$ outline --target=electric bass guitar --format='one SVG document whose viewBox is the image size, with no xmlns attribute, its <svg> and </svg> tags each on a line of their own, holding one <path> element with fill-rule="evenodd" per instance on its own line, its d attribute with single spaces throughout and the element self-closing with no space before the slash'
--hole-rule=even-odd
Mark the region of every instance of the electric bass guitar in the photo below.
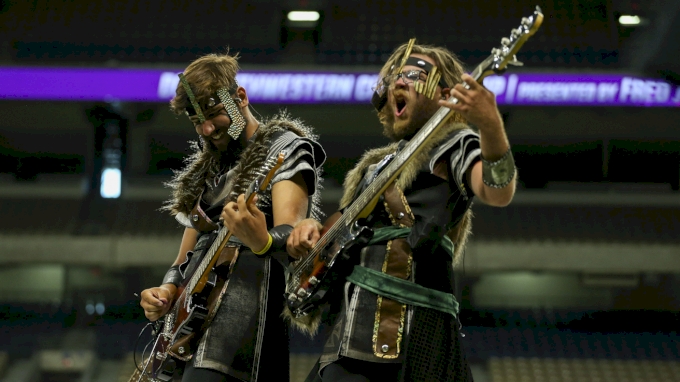
<svg viewBox="0 0 680 382">
<path fill-rule="evenodd" d="M 452 110 L 442 106 L 406 145 L 389 159 L 389 163 L 380 163 L 385 167 L 365 189 L 345 210 L 335 221 L 329 221 L 322 230 L 322 236 L 306 257 L 293 266 L 286 287 L 286 299 L 288 307 L 295 317 L 302 317 L 316 310 L 328 297 L 328 293 L 338 280 L 343 280 L 348 275 L 356 261 L 352 258 L 357 249 L 364 246 L 372 237 L 372 231 L 360 224 L 361 219 L 367 218 L 373 210 L 384 192 L 395 180 L 408 163 L 419 153 L 434 134 L 453 114 Z M 502 38 L 500 47 L 493 48 L 490 56 L 474 69 L 470 75 L 480 84 L 486 76 L 505 71 L 508 65 L 522 66 L 515 55 L 523 44 L 538 30 L 543 20 L 541 9 L 537 6 L 535 11 L 531 16 L 522 18 L 519 27 L 512 30 L 509 36 Z M 458 102 L 452 96 L 448 102 Z"/>
<path fill-rule="evenodd" d="M 217 281 L 217 276 L 213 271 L 222 251 L 232 234 L 226 227 L 222 226 L 217 233 L 210 247 L 202 252 L 196 266 L 185 270 L 184 279 L 177 289 L 177 297 L 167 314 L 155 323 L 156 327 L 154 331 L 155 338 L 149 355 L 143 354 L 144 361 L 142 367 L 135 364 L 136 368 L 129 382 L 144 382 L 171 381 L 177 367 L 177 360 L 188 361 L 193 355 L 194 351 L 193 347 L 204 328 L 210 324 L 212 317 L 208 299 Z M 286 153 L 282 151 L 277 158 L 272 158 L 265 163 L 260 174 L 249 186 L 245 194 L 246 203 L 252 204 L 257 193 L 265 191 L 277 170 L 283 163 Z M 230 267 L 236 262 L 238 253 L 231 262 Z M 188 259 L 196 254 L 190 253 Z"/>
</svg>

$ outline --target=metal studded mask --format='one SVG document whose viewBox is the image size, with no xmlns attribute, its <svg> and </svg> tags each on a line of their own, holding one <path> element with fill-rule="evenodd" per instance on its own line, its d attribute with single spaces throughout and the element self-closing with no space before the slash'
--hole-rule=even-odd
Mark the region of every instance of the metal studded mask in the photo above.
<svg viewBox="0 0 680 382">
<path fill-rule="evenodd" d="M 207 106 L 211 107 L 215 105 L 217 99 L 222 104 L 231 120 L 231 123 L 226 133 L 234 140 L 238 139 L 246 125 L 246 122 L 243 116 L 239 111 L 237 105 L 230 95 L 226 88 L 219 88 L 213 96 L 209 98 Z M 192 107 L 185 108 L 185 114 L 189 117 L 196 115 L 201 123 L 204 123 L 206 119 L 203 111 L 184 75 L 181 72 L 179 75 L 180 81 L 186 92 Z"/>
</svg>

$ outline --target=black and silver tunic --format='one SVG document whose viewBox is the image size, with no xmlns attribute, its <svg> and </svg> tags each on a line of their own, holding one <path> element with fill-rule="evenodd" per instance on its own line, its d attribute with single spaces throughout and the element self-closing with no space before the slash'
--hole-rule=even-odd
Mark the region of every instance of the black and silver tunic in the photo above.
<svg viewBox="0 0 680 382">
<path fill-rule="evenodd" d="M 402 380 L 465 381 L 471 378 L 462 350 L 458 335 L 458 322 L 449 314 L 432 309 L 408 305 L 404 319 L 404 334 L 399 355 L 393 359 L 376 356 L 374 331 L 376 322 L 377 295 L 347 281 L 340 309 L 320 359 L 320 368 L 343 357 L 379 363 L 402 363 Z M 466 171 L 480 159 L 481 149 L 478 135 L 470 129 L 456 130 L 446 137 L 430 151 L 429 162 L 420 164 L 413 181 L 403 191 L 416 221 L 407 240 L 412 250 L 413 261 L 409 280 L 422 286 L 450 294 L 454 294 L 454 260 L 451 254 L 441 246 L 443 236 L 462 219 L 471 205 L 472 192 L 465 178 Z M 383 243 L 362 248 L 360 260 L 362 266 L 380 271 L 385 260 L 386 247 Z M 378 204 L 367 222 L 372 228 L 389 227 L 392 223 L 382 203 Z M 448 181 L 432 174 L 435 164 L 442 158 L 448 158 L 450 171 Z M 367 166 L 361 183 L 366 184 L 366 179 L 372 179 L 377 163 L 382 157 L 367 158 L 374 163 Z M 353 194 L 358 195 L 361 190 L 355 190 Z"/>
<path fill-rule="evenodd" d="M 239 257 L 229 275 L 227 264 L 217 268 L 219 277 L 228 278 L 228 284 L 212 323 L 200 339 L 198 348 L 191 361 L 195 367 L 212 369 L 246 381 L 259 381 L 288 380 L 289 339 L 286 322 L 281 318 L 284 301 L 286 254 L 279 253 L 263 256 L 254 255 L 248 248 L 241 246 Z M 319 212 L 318 199 L 320 167 L 325 160 L 325 154 L 321 146 L 311 138 L 300 136 L 290 131 L 278 128 L 275 132 L 267 131 L 273 126 L 261 126 L 250 141 L 249 145 L 263 134 L 271 134 L 266 141 L 270 146 L 266 158 L 276 158 L 283 149 L 287 154 L 282 165 L 276 172 L 270 185 L 289 179 L 300 172 L 306 183 L 310 200 L 308 216 Z M 238 174 L 237 166 L 210 180 L 214 186 L 206 188 L 202 195 L 201 203 L 211 220 L 217 221 L 225 201 L 234 200 L 236 196 L 233 191 L 235 185 L 242 174 Z M 265 213 L 268 229 L 273 227 L 270 186 L 258 201 L 258 207 Z M 198 253 L 207 246 L 211 245 L 209 233 L 200 233 L 194 252 Z M 192 227 L 186 212 L 179 212 L 176 216 L 177 221 L 188 228 Z M 240 246 L 238 238 L 232 237 L 229 245 Z M 241 156 L 240 160 L 252 159 Z M 276 368 L 265 366 L 277 364 Z"/>
</svg>

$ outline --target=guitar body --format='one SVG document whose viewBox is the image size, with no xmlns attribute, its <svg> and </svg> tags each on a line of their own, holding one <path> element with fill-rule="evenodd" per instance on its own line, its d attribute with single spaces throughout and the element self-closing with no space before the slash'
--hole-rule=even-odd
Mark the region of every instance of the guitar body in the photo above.
<svg viewBox="0 0 680 382">
<path fill-rule="evenodd" d="M 177 361 L 189 361 L 196 350 L 196 344 L 200 336 L 201 329 L 209 312 L 208 298 L 214 289 L 217 279 L 216 273 L 210 271 L 207 276 L 207 281 L 200 292 L 192 294 L 182 293 L 186 287 L 186 279 L 178 288 L 177 293 L 180 297 L 173 303 L 174 308 L 159 322 L 160 330 L 151 349 L 151 354 L 143 369 L 145 374 L 150 378 L 162 381 L 171 381 L 177 367 Z"/>
<path fill-rule="evenodd" d="M 333 286 L 339 285 L 338 281 L 345 278 L 351 271 L 354 265 L 359 263 L 358 252 L 369 242 L 373 235 L 372 230 L 355 222 L 338 231 L 337 238 L 328 244 L 318 254 L 313 255 L 313 259 L 308 260 L 306 266 L 302 269 L 297 269 L 297 274 L 295 282 L 298 286 L 294 293 L 288 294 L 287 301 L 288 307 L 296 317 L 304 316 L 312 312 L 320 305 L 325 302 L 329 292 Z"/>
</svg>

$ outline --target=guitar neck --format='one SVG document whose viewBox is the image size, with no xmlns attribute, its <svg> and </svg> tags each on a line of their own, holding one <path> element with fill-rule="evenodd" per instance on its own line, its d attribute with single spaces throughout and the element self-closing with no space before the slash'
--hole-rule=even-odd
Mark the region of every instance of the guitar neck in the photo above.
<svg viewBox="0 0 680 382">
<path fill-rule="evenodd" d="M 451 110 L 445 107 L 441 107 L 410 141 L 397 153 L 389 164 L 370 184 L 346 210 L 345 214 L 350 221 L 354 221 L 358 218 L 363 217 L 362 215 L 370 213 L 370 211 L 366 211 L 366 207 L 370 206 L 375 199 L 384 192 L 391 183 L 395 180 L 405 167 L 423 148 L 425 143 L 432 137 L 433 133 L 443 126 L 448 119 L 452 114 Z"/>
<path fill-rule="evenodd" d="M 223 226 L 218 232 L 216 237 L 213 242 L 208 251 L 196 268 L 189 281 L 185 289 L 189 293 L 193 293 L 195 289 L 199 284 L 206 272 L 212 269 L 224 247 L 225 247 L 229 239 L 232 235 L 230 231 L 227 227 Z M 245 199 L 249 200 L 257 188 L 258 183 L 254 183 L 247 191 L 245 194 Z"/>
<path fill-rule="evenodd" d="M 204 275 L 212 269 L 218 259 L 220 254 L 231 236 L 231 232 L 224 225 L 219 231 L 208 251 L 201 261 L 192 275 L 183 293 L 187 293 L 192 294 L 205 280 Z M 272 158 L 266 161 L 263 165 L 262 170 L 268 169 L 268 173 L 255 178 L 250 184 L 244 193 L 246 204 L 254 203 L 255 194 L 259 191 L 264 191 L 271 181 L 275 173 L 282 164 L 286 154 L 285 150 L 280 152 L 276 158 Z"/>
<path fill-rule="evenodd" d="M 370 211 L 377 201 L 377 196 L 383 193 L 389 185 L 400 173 L 408 162 L 423 148 L 424 144 L 432 137 L 433 133 L 443 125 L 453 113 L 451 109 L 445 107 L 441 107 L 420 130 L 394 158 L 391 162 L 347 209 L 342 219 L 342 223 L 348 225 L 359 218 L 368 216 Z M 538 5 L 533 15 L 527 18 L 523 18 L 520 27 L 512 30 L 510 36 L 501 40 L 502 47 L 492 49 L 492 54 L 480 63 L 470 74 L 474 80 L 481 83 L 485 76 L 505 70 L 508 65 L 523 65 L 516 59 L 515 54 L 528 38 L 533 35 L 542 23 L 543 15 Z M 448 102 L 457 102 L 454 97 L 449 97 Z"/>
<path fill-rule="evenodd" d="M 201 261 L 187 284 L 186 289 L 188 292 L 192 293 L 207 270 L 211 269 L 217 259 L 218 255 L 224 247 L 231 236 L 231 232 L 226 227 L 222 227 L 217 234 L 217 236 L 206 254 Z"/>
<path fill-rule="evenodd" d="M 486 69 L 483 68 L 489 67 L 493 62 L 493 57 L 489 57 L 483 61 L 480 65 L 476 66 L 474 70 L 470 73 L 469 74 L 474 80 L 480 83 L 483 79 L 485 77 L 490 74 L 492 73 L 484 70 Z"/>
<path fill-rule="evenodd" d="M 345 211 L 343 215 L 337 223 L 338 229 L 342 226 L 346 226 L 352 223 L 358 219 L 367 216 L 371 211 L 370 207 L 377 201 L 377 199 L 398 176 L 405 167 L 423 148 L 426 142 L 428 142 L 436 131 L 445 124 L 452 115 L 453 111 L 446 107 L 441 107 L 407 144 L 395 156 L 390 163 L 352 203 Z M 484 69 L 493 58 L 488 58 L 476 67 L 470 75 L 478 82 L 482 80 L 486 75 Z M 447 101 L 452 102 L 453 96 Z M 333 226 L 329 231 L 333 231 Z"/>
</svg>

